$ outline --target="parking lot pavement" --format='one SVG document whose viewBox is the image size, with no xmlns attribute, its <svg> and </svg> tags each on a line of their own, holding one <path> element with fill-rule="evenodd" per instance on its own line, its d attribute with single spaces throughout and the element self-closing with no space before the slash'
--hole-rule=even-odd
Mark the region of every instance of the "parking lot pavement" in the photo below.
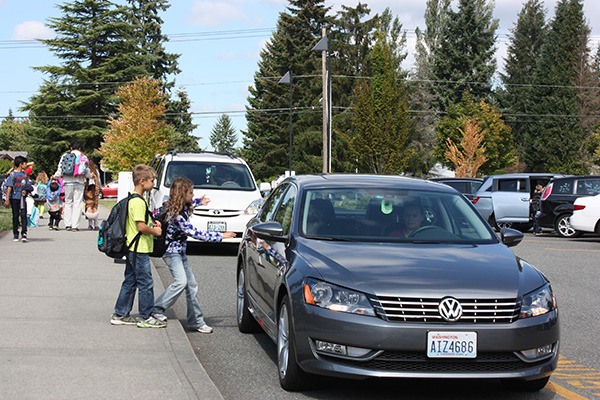
<svg viewBox="0 0 600 400">
<path fill-rule="evenodd" d="M 140 329 L 134 326 L 111 326 L 109 321 L 123 276 L 124 264 L 115 263 L 96 249 L 97 232 L 84 230 L 77 232 L 47 230 L 47 219 L 40 219 L 42 226 L 29 229 L 29 243 L 14 242 L 10 233 L 0 236 L 0 293 L 2 308 L 0 315 L 0 397 L 8 399 L 81 399 L 85 398 L 110 399 L 134 398 L 157 399 L 173 398 L 182 399 L 219 399 L 223 398 L 197 359 L 180 322 L 176 319 L 170 320 L 166 329 Z M 162 292 L 163 286 L 153 267 L 155 279 L 155 296 Z M 101 217 L 107 217 L 108 209 L 102 206 Z"/>
</svg>

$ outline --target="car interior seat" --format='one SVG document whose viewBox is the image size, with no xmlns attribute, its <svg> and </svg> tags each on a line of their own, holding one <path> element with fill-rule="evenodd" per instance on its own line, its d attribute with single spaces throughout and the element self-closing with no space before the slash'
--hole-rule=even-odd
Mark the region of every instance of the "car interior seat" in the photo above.
<svg viewBox="0 0 600 400">
<path fill-rule="evenodd" d="M 335 226 L 335 213 L 333 205 L 328 199 L 314 199 L 310 201 L 307 220 L 307 227 L 306 232 L 308 236 L 320 234 L 331 233 Z"/>
</svg>

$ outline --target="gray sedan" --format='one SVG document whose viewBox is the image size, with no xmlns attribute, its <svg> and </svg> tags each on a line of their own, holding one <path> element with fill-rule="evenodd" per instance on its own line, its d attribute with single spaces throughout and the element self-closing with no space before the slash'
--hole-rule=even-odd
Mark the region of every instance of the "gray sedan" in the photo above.
<svg viewBox="0 0 600 400">
<path fill-rule="evenodd" d="M 277 344 L 279 382 L 286 391 L 310 388 L 315 374 L 360 379 L 372 377 L 411 378 L 500 378 L 510 387 L 525 390 L 541 390 L 557 365 L 559 341 L 558 309 L 550 283 L 541 272 L 508 249 L 522 240 L 522 233 L 505 227 L 498 237 L 469 202 L 457 191 L 445 185 L 402 177 L 359 175 L 316 175 L 289 177 L 273 191 L 256 217 L 249 222 L 239 249 L 237 275 L 237 318 L 239 330 L 246 333 L 264 330 Z"/>
</svg>

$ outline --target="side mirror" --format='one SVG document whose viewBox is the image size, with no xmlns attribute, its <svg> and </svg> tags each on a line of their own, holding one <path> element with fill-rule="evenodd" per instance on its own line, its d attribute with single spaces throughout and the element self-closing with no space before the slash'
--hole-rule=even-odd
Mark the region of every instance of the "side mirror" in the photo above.
<svg viewBox="0 0 600 400">
<path fill-rule="evenodd" d="M 283 229 L 282 225 L 278 222 L 265 222 L 254 225 L 248 229 L 253 233 L 253 234 L 262 239 L 267 240 L 277 241 L 284 242 L 287 238 L 283 234 Z"/>
<path fill-rule="evenodd" d="M 522 232 L 511 228 L 502 228 L 500 232 L 500 238 L 503 244 L 509 247 L 517 246 L 522 240 L 524 236 Z"/>
</svg>

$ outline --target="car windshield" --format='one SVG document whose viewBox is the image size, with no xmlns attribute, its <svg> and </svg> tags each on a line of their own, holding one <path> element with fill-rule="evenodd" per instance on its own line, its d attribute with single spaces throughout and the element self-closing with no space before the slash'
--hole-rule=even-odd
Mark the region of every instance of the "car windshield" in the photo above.
<svg viewBox="0 0 600 400">
<path fill-rule="evenodd" d="M 462 195 L 453 193 L 417 190 L 379 188 L 336 188 L 307 190 L 302 202 L 300 217 L 300 232 L 303 237 L 325 240 L 372 241 L 389 242 L 432 243 L 459 243 L 480 244 L 497 242 L 496 236 Z"/>
<path fill-rule="evenodd" d="M 168 164 L 166 174 L 164 185 L 169 188 L 176 177 L 185 177 L 193 181 L 194 188 L 226 190 L 241 190 L 254 191 L 256 187 L 249 170 L 245 165 L 241 164 L 192 161 L 173 161 Z"/>
</svg>

